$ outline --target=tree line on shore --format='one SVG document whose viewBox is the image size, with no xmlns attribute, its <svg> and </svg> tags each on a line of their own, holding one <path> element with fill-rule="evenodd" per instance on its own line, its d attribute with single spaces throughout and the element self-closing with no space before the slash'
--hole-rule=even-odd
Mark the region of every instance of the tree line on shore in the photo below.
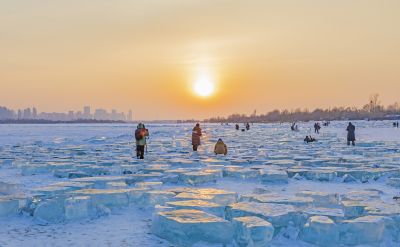
<svg viewBox="0 0 400 247">
<path fill-rule="evenodd" d="M 227 117 L 216 117 L 204 120 L 207 122 L 216 123 L 225 123 L 264 122 L 284 122 L 307 121 L 312 121 L 310 120 L 319 121 L 344 120 L 361 120 L 368 119 L 373 120 L 396 119 L 400 119 L 400 103 L 395 103 L 384 107 L 380 102 L 378 94 L 370 95 L 369 102 L 360 108 L 354 107 L 336 107 L 325 109 L 318 108 L 312 111 L 307 109 L 283 110 L 274 110 L 265 114 L 257 115 L 255 111 L 252 115 L 240 114 L 233 114 Z"/>
</svg>

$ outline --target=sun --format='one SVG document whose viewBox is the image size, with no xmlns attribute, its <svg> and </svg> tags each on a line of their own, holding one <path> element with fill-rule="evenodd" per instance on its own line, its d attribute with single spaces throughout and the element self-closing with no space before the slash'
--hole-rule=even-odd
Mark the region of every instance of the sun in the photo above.
<svg viewBox="0 0 400 247">
<path fill-rule="evenodd" d="M 195 93 L 199 96 L 203 97 L 207 97 L 211 96 L 214 92 L 215 91 L 215 87 L 214 82 L 207 76 L 203 75 L 196 79 L 196 80 L 193 88 Z"/>
</svg>

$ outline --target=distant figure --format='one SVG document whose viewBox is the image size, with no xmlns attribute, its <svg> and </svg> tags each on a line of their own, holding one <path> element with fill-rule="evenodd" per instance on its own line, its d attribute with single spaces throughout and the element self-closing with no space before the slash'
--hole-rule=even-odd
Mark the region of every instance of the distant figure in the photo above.
<svg viewBox="0 0 400 247">
<path fill-rule="evenodd" d="M 136 146 L 136 154 L 138 159 L 144 159 L 144 155 L 146 143 L 146 137 L 150 136 L 149 135 L 149 133 L 148 129 L 146 129 L 144 124 L 143 123 L 139 123 L 135 132 Z"/>
<path fill-rule="evenodd" d="M 350 141 L 354 147 L 355 145 L 355 127 L 350 121 L 349 123 L 346 130 L 347 130 L 348 134 L 347 132 L 347 145 L 350 145 Z"/>
<path fill-rule="evenodd" d="M 251 130 L 250 129 L 250 124 L 248 123 L 246 123 L 246 127 L 245 125 L 247 131 Z"/>
<path fill-rule="evenodd" d="M 291 129 L 292 131 L 296 131 L 297 126 L 295 122 L 293 124 L 292 122 Z"/>
<path fill-rule="evenodd" d="M 304 142 L 310 143 L 311 142 L 315 142 L 316 140 L 316 139 L 310 136 L 306 136 L 306 139 L 305 137 Z"/>
<path fill-rule="evenodd" d="M 221 154 L 227 155 L 228 150 L 226 144 L 221 140 L 223 139 L 219 139 L 216 144 L 214 150 L 214 152 L 216 155 Z"/>
<path fill-rule="evenodd" d="M 319 131 L 321 128 L 320 124 L 317 122 L 314 124 L 314 127 L 315 133 L 319 134 Z"/>
<path fill-rule="evenodd" d="M 197 151 L 198 146 L 200 146 L 201 145 L 200 138 L 202 135 L 202 131 L 198 122 L 194 128 L 193 127 L 192 135 L 192 139 L 193 151 Z"/>
<path fill-rule="evenodd" d="M 399 122 L 396 122 L 396 127 L 399 128 Z"/>
<path fill-rule="evenodd" d="M 239 130 L 240 128 L 239 124 L 236 124 L 235 126 L 236 130 Z"/>
<path fill-rule="evenodd" d="M 396 127 L 397 126 L 397 122 L 393 122 L 393 127 Z"/>
</svg>

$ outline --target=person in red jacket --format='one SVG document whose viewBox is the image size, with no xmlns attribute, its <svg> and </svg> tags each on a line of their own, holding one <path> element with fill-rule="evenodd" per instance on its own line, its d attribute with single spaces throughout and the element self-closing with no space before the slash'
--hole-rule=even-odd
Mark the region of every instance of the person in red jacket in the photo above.
<svg viewBox="0 0 400 247">
<path fill-rule="evenodd" d="M 202 131 L 198 122 L 194 128 L 193 127 L 192 135 L 192 139 L 193 151 L 197 151 L 198 146 L 201 145 L 200 138 L 202 135 Z"/>
</svg>

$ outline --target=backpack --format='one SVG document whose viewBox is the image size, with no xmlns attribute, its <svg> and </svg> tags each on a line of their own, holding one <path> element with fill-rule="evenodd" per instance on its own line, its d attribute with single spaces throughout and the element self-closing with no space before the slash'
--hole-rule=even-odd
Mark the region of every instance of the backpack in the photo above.
<svg viewBox="0 0 400 247">
<path fill-rule="evenodd" d="M 135 137 L 136 141 L 140 141 L 144 137 L 145 133 L 144 129 L 137 129 L 135 132 Z"/>
</svg>

